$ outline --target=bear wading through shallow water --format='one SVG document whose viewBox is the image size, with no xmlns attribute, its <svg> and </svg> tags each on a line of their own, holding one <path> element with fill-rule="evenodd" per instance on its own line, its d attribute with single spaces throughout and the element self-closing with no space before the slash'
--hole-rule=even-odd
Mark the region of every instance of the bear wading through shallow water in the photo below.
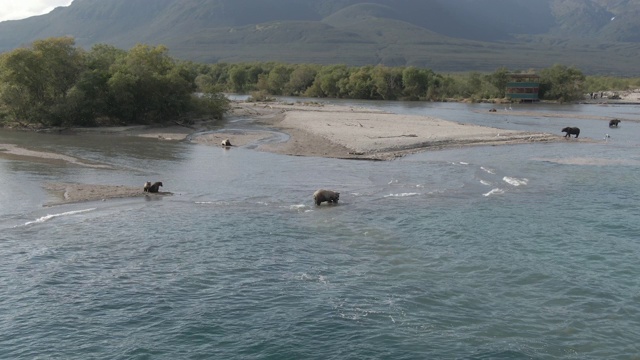
<svg viewBox="0 0 640 360">
<path fill-rule="evenodd" d="M 315 191 L 313 195 L 314 202 L 315 202 L 318 207 L 322 202 L 325 202 L 337 204 L 338 202 L 340 193 L 338 192 L 333 191 L 329 190 L 320 189 L 316 191 Z"/>
</svg>

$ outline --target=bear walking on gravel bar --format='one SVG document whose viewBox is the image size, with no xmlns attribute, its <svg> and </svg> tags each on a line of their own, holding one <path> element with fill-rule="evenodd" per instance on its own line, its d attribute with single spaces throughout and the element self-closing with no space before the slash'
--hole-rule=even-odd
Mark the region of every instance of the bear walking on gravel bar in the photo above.
<svg viewBox="0 0 640 360">
<path fill-rule="evenodd" d="M 329 190 L 320 189 L 316 191 L 315 191 L 313 195 L 314 202 L 315 202 L 317 206 L 321 205 L 322 202 L 325 202 L 337 204 L 339 199 L 339 192 L 337 192 Z"/>
<path fill-rule="evenodd" d="M 578 137 L 580 133 L 580 129 L 576 127 L 566 127 L 562 129 L 563 130 L 561 131 L 566 133 L 565 138 L 569 137 L 570 139 L 571 135 L 575 135 L 575 138 L 579 138 Z"/>
</svg>

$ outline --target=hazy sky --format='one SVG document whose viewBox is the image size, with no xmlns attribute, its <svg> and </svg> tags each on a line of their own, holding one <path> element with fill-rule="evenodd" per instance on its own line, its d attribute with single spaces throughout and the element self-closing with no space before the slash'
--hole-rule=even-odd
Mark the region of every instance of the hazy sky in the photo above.
<svg viewBox="0 0 640 360">
<path fill-rule="evenodd" d="M 59 6 L 68 6 L 73 0 L 0 0 L 0 21 L 16 19 L 21 19 L 32 16 L 48 13 L 56 7 Z"/>
</svg>

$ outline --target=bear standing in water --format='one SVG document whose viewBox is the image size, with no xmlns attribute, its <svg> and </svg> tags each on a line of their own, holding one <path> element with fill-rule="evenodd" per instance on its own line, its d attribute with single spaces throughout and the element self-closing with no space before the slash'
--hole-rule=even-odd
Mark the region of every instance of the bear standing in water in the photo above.
<svg viewBox="0 0 640 360">
<path fill-rule="evenodd" d="M 339 199 L 339 192 L 329 191 L 331 190 L 318 189 L 320 190 L 315 191 L 313 195 L 314 202 L 315 202 L 318 207 L 322 202 L 325 202 L 337 204 Z"/>
</svg>

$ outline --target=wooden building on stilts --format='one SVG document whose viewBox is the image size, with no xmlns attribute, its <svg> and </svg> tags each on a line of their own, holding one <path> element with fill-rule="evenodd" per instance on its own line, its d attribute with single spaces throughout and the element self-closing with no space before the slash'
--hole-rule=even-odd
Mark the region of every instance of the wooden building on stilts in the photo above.
<svg viewBox="0 0 640 360">
<path fill-rule="evenodd" d="M 540 85 L 539 76 L 534 74 L 509 74 L 509 81 L 506 86 L 506 97 L 512 101 L 527 102 L 535 102 L 539 101 L 539 87 Z"/>
</svg>

